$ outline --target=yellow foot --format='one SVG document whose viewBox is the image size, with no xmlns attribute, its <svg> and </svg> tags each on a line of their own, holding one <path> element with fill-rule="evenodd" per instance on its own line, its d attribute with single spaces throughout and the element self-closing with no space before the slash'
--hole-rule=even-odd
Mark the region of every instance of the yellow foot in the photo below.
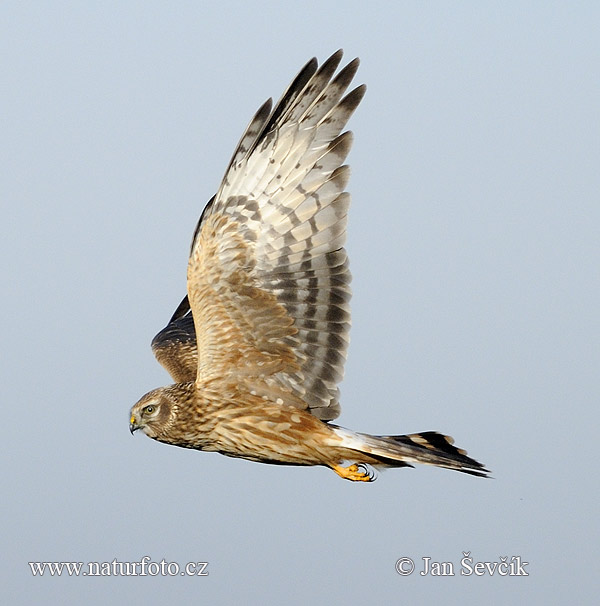
<svg viewBox="0 0 600 606">
<path fill-rule="evenodd" d="M 340 477 L 352 481 L 370 482 L 375 480 L 375 475 L 369 471 L 367 467 L 361 464 L 361 465 L 354 464 L 348 467 L 344 467 L 337 465 L 331 467 Z"/>
</svg>

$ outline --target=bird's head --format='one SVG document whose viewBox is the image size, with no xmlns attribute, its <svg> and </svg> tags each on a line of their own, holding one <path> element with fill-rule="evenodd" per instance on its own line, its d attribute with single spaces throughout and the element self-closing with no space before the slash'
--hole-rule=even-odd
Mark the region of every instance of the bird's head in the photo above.
<svg viewBox="0 0 600 606">
<path fill-rule="evenodd" d="M 148 437 L 155 438 L 169 426 L 172 415 L 174 411 L 174 403 L 172 398 L 170 398 L 169 388 L 160 388 L 152 391 L 143 396 L 131 409 L 130 418 L 130 432 L 133 434 L 136 430 L 141 429 Z"/>
</svg>

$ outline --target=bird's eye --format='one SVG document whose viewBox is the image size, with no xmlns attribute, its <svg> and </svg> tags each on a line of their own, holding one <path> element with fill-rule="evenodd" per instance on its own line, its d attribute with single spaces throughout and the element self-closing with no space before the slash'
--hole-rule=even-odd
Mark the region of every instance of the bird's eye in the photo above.
<svg viewBox="0 0 600 606">
<path fill-rule="evenodd" d="M 154 412 L 154 407 L 153 405 L 149 405 L 144 408 L 144 412 L 148 414 L 150 414 Z"/>
</svg>

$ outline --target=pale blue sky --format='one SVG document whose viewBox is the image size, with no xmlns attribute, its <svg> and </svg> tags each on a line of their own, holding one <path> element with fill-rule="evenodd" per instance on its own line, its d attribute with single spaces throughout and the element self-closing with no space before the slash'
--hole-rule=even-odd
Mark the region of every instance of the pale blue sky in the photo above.
<svg viewBox="0 0 600 606">
<path fill-rule="evenodd" d="M 595 457 L 599 394 L 600 128 L 600 10 L 596 3 L 510 2 L 320 2 L 197 3 L 193 2 L 3 2 L 0 11 L 0 61 L 2 65 L 0 194 L 4 216 L 2 301 L 3 470 L 2 589 L 7 604 L 125 603 L 427 603 L 443 598 L 445 604 L 590 603 L 597 597 L 598 475 Z M 356 82 L 368 84 L 367 95 L 350 123 L 355 135 L 348 246 L 354 278 L 352 342 L 342 389 L 342 426 L 375 434 L 441 430 L 493 470 L 494 481 L 436 469 L 390 470 L 370 485 L 348 483 L 326 469 L 268 466 L 164 446 L 128 431 L 128 409 L 143 393 L 170 381 L 148 347 L 184 293 L 187 250 L 197 218 L 218 185 L 232 150 L 249 118 L 267 96 L 277 97 L 304 62 L 315 54 L 322 61 L 340 46 L 363 61 Z M 138 561 L 147 554 L 154 561 L 209 561 L 209 577 L 32 578 L 28 561 Z M 459 572 L 463 550 L 479 562 L 520 555 L 528 564 L 529 577 L 462 577 Z M 398 576 L 393 566 L 402 556 L 454 562 L 455 577 Z"/>
</svg>

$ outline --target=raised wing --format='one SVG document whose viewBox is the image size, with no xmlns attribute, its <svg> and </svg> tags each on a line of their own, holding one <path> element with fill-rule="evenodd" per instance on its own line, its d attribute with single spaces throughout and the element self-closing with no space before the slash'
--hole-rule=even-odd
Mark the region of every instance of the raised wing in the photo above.
<svg viewBox="0 0 600 606">
<path fill-rule="evenodd" d="M 272 111 L 270 100 L 259 109 L 240 140 L 217 195 L 204 212 L 194 235 L 188 267 L 188 293 L 198 342 L 198 382 L 231 379 L 272 400 L 285 401 L 307 409 L 322 420 L 333 420 L 339 413 L 337 384 L 342 379 L 350 328 L 350 276 L 345 249 L 346 218 L 350 197 L 344 190 L 350 171 L 343 163 L 351 147 L 351 133 L 339 134 L 364 95 L 364 85 L 343 97 L 358 67 L 358 59 L 351 62 L 333 78 L 343 54 L 339 50 L 318 69 L 316 58 L 306 64 Z"/>
</svg>

